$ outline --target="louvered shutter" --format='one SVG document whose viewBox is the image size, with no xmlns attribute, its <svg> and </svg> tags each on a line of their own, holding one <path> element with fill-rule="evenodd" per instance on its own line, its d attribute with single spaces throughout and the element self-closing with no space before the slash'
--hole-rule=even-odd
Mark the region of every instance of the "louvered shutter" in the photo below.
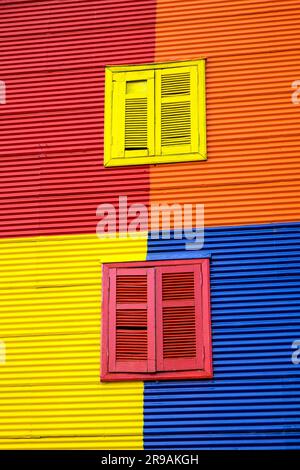
<svg viewBox="0 0 300 470">
<path fill-rule="evenodd" d="M 112 93 L 113 97 L 112 137 L 112 158 L 120 158 L 145 157 L 154 155 L 154 71 L 148 71 L 115 73 L 113 77 L 113 89 Z"/>
<path fill-rule="evenodd" d="M 157 371 L 173 371 L 203 369 L 204 365 L 203 330 L 203 326 L 201 292 L 201 267 L 198 265 L 183 265 L 181 266 L 165 266 L 156 268 L 156 315 L 157 321 L 156 325 L 157 359 Z"/>
<path fill-rule="evenodd" d="M 109 276 L 109 372 L 153 372 L 155 369 L 155 323 L 154 268 L 136 268 L 132 269 L 120 268 L 110 269 Z"/>
<path fill-rule="evenodd" d="M 189 154 L 199 152 L 199 133 L 198 112 L 199 108 L 198 83 L 198 70 L 196 66 L 191 66 L 187 67 L 182 67 L 161 69 L 156 71 L 155 83 L 156 105 L 156 117 L 157 119 L 155 128 L 156 138 L 156 155 L 164 155 Z"/>
</svg>

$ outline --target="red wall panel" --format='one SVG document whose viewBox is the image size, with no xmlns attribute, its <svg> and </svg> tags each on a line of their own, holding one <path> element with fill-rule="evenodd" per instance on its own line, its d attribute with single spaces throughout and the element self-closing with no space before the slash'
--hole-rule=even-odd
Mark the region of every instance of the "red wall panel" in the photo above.
<svg viewBox="0 0 300 470">
<path fill-rule="evenodd" d="M 2 237 L 61 234 L 94 233 L 97 221 L 95 214 L 98 204 L 116 202 L 119 195 L 128 195 L 128 202 L 142 202 L 147 204 L 149 195 L 149 169 L 142 167 L 103 169 L 103 128 L 104 66 L 108 64 L 153 62 L 154 58 L 155 0 L 85 1 L 1 2 L 0 26 L 2 38 L 0 70 L 0 79 L 7 83 L 7 104 L 0 107 L 0 160 L 2 179 L 0 212 Z"/>
</svg>

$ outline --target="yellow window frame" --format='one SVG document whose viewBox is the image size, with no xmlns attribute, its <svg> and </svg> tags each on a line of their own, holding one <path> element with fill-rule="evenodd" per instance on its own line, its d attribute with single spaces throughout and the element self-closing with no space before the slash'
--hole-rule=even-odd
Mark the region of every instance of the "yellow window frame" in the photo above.
<svg viewBox="0 0 300 470">
<path fill-rule="evenodd" d="M 105 72 L 105 111 L 104 134 L 104 166 L 107 167 L 172 163 L 198 161 L 203 161 L 207 159 L 206 140 L 206 112 L 205 59 L 201 59 L 194 61 L 186 61 L 139 65 L 113 66 L 107 66 Z M 155 149 L 157 149 L 161 128 L 160 121 L 157 117 L 157 110 L 161 103 L 159 94 L 154 95 L 154 100 L 150 107 L 151 116 L 154 114 L 154 120 L 148 123 L 149 134 L 153 140 L 150 145 L 151 149 L 150 154 L 146 155 L 144 151 L 138 150 L 134 151 L 134 156 L 130 156 L 129 152 L 124 152 L 124 157 L 113 157 L 113 147 L 112 143 L 114 138 L 115 143 L 120 147 L 120 132 L 118 132 L 119 137 L 117 137 L 116 129 L 120 127 L 114 118 L 114 115 L 120 119 L 124 120 L 124 109 L 119 109 L 117 113 L 113 111 L 113 82 L 118 80 L 125 74 L 131 73 L 138 80 L 142 80 L 149 72 L 161 69 L 161 70 L 186 68 L 192 66 L 197 68 L 197 88 L 195 91 L 195 86 L 191 88 L 191 100 L 197 100 L 198 108 L 198 112 L 193 111 L 192 116 L 192 132 L 193 140 L 197 135 L 198 147 L 196 150 L 195 139 L 192 148 L 194 149 L 189 153 L 180 153 L 180 148 L 176 154 L 171 153 L 155 155 Z"/>
</svg>

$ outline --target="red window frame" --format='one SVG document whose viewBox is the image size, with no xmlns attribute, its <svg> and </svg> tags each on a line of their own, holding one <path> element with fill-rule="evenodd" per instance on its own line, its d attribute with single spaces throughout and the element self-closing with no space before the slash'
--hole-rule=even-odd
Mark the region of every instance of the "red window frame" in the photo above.
<svg viewBox="0 0 300 470">
<path fill-rule="evenodd" d="M 188 379 L 204 379 L 213 377 L 212 358 L 210 301 L 210 278 L 209 259 L 193 259 L 189 260 L 173 260 L 121 263 L 108 263 L 103 265 L 102 330 L 102 341 L 101 380 L 106 381 L 129 380 L 165 380 Z M 195 330 L 196 338 L 197 357 L 193 359 L 188 358 L 164 359 L 162 352 L 162 337 L 163 333 L 162 314 L 163 305 L 161 292 L 162 286 L 161 277 L 163 273 L 184 272 L 194 272 L 195 292 L 199 292 L 194 298 L 194 302 L 196 314 L 196 326 Z M 144 361 L 117 361 L 115 354 L 116 322 L 115 311 L 116 313 L 115 297 L 109 294 L 109 288 L 115 293 L 116 273 L 129 275 L 133 272 L 137 275 L 147 273 L 147 291 L 148 359 Z M 165 302 L 165 306 L 191 306 L 191 300 L 170 300 Z M 119 308 L 147 308 L 144 304 L 134 303 L 117 304 Z"/>
</svg>

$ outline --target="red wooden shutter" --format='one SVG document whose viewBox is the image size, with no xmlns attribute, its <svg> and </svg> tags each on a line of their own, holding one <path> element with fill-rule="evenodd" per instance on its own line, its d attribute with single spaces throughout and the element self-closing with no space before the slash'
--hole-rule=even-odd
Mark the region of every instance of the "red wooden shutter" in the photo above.
<svg viewBox="0 0 300 470">
<path fill-rule="evenodd" d="M 202 282 L 200 265 L 191 265 L 163 266 L 156 268 L 156 309 L 157 327 L 156 331 L 157 351 L 157 371 L 176 371 L 202 369 L 204 365 L 203 342 L 203 328 L 201 290 L 201 286 Z"/>
<path fill-rule="evenodd" d="M 115 268 L 109 270 L 109 372 L 153 372 L 155 368 L 155 311 L 154 272 L 153 268 Z"/>
</svg>

